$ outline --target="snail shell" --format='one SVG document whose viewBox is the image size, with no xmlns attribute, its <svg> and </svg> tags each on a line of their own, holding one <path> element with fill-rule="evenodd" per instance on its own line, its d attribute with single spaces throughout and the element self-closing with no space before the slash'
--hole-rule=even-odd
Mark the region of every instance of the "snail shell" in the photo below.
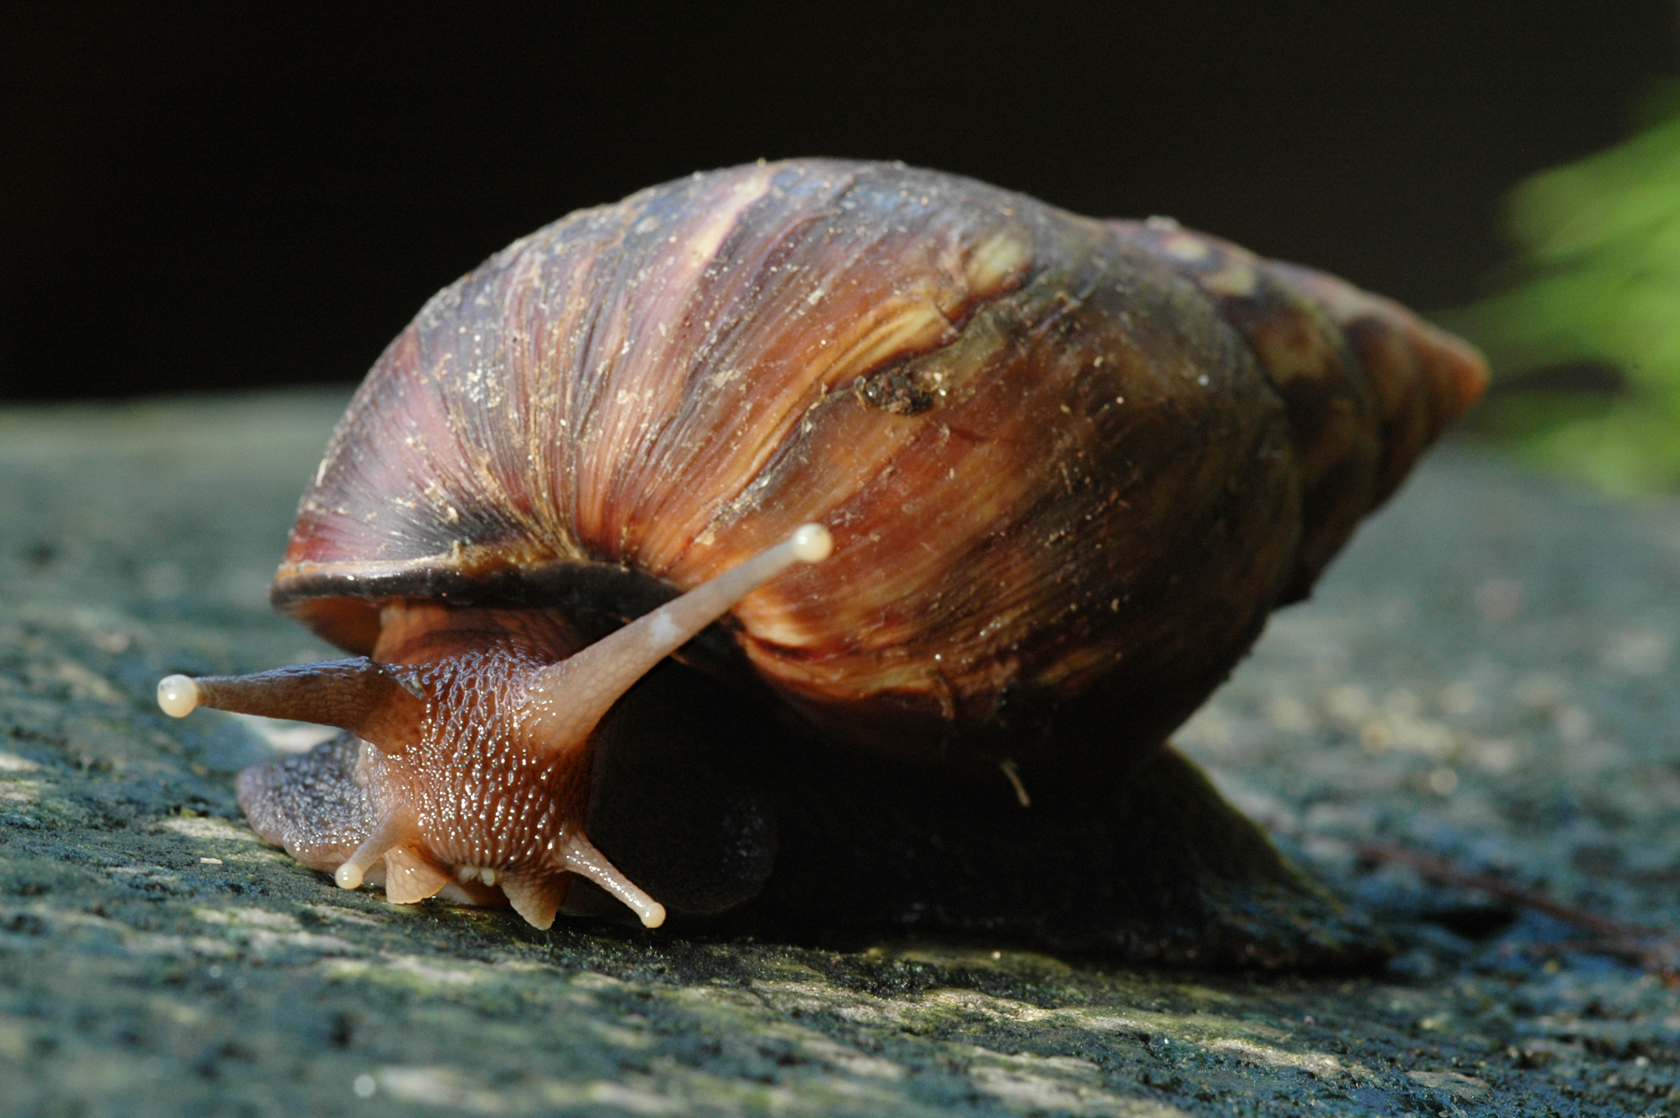
<svg viewBox="0 0 1680 1118">
<path fill-rule="evenodd" d="M 654 604 L 720 576 L 811 522 L 833 534 L 832 557 L 788 570 L 744 597 L 683 655 L 757 701 L 772 693 L 830 753 L 969 780 L 1003 766 L 1013 779 L 1158 756 L 1166 737 L 1227 675 L 1277 605 L 1302 597 L 1362 516 L 1392 492 L 1423 448 L 1480 393 L 1486 372 L 1476 353 L 1392 303 L 1310 270 L 1271 261 L 1171 222 L 1092 221 L 969 179 L 891 165 L 806 159 L 702 173 L 570 216 L 512 245 L 433 298 L 380 358 L 349 407 L 303 500 L 272 598 L 327 639 L 378 664 L 437 665 L 510 631 L 534 658 L 563 657 Z M 298 847 L 299 773 L 270 767 L 241 784 L 248 811 L 265 835 Z M 379 757 L 343 747 L 310 781 L 368 781 Z M 440 680 L 397 673 L 395 683 L 431 705 L 411 719 L 437 717 Z M 364 845 L 373 822 L 366 807 L 332 849 Z"/>
</svg>

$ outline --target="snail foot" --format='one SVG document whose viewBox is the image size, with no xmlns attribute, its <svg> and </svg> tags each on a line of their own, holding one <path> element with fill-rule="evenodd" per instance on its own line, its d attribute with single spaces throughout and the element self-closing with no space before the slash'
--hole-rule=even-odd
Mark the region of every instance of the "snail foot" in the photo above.
<svg viewBox="0 0 1680 1118">
<path fill-rule="evenodd" d="M 791 781 L 780 790 L 780 850 L 774 871 L 748 913 L 797 937 L 839 929 L 896 928 L 1012 939 L 1055 950 L 1099 954 L 1142 963 L 1213 968 L 1349 971 L 1377 966 L 1393 949 L 1367 918 L 1339 902 L 1281 856 L 1260 828 L 1227 804 L 1195 765 L 1169 745 L 1128 766 L 1083 770 L 1065 779 L 1031 771 L 1032 807 L 1023 810 L 1009 783 L 988 772 L 966 782 L 873 760 L 866 766 L 810 768 L 808 759 L 773 774 Z"/>
<path fill-rule="evenodd" d="M 284 848 L 291 856 L 312 869 L 333 873 L 353 855 L 378 825 L 378 817 L 363 785 L 355 777 L 363 744 L 351 733 L 342 733 L 306 753 L 287 756 L 273 762 L 242 770 L 236 781 L 237 800 L 254 830 L 266 841 Z"/>
<path fill-rule="evenodd" d="M 1199 767 L 1168 743 L 1139 766 L 1113 801 L 1113 812 L 1122 820 L 1109 864 L 1113 882 L 1153 899 L 1130 913 L 1115 911 L 1111 927 L 1095 929 L 1093 946 L 1140 960 L 1176 965 L 1329 971 L 1364 970 L 1378 965 L 1394 952 L 1391 944 L 1366 916 L 1342 903 L 1282 855 L 1260 827 L 1225 801 Z"/>
<path fill-rule="evenodd" d="M 366 884 L 382 886 L 393 903 L 414 903 L 435 895 L 454 882 L 416 846 L 413 821 L 400 814 L 381 820 L 356 773 L 364 743 L 347 732 L 304 753 L 246 769 L 239 775 L 236 786 L 239 802 L 253 828 L 265 840 L 280 846 L 309 868 L 330 873 L 341 888 L 354 889 Z"/>
</svg>

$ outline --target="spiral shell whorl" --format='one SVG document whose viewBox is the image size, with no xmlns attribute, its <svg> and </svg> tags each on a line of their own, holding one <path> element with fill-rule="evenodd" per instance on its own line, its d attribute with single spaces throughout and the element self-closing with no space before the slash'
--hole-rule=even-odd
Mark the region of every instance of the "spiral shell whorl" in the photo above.
<svg viewBox="0 0 1680 1118">
<path fill-rule="evenodd" d="M 1459 339 L 1425 323 L 1403 307 L 1315 269 L 1264 259 L 1236 245 L 1159 218 L 1144 222 L 1106 222 L 1120 237 L 1148 247 L 1198 286 L 1254 352 L 1264 376 L 1287 406 L 1303 507 L 1303 528 L 1295 569 L 1282 601 L 1303 598 L 1326 564 L 1347 540 L 1361 518 L 1390 497 L 1423 451 L 1480 396 L 1488 377 L 1483 358 Z"/>
</svg>

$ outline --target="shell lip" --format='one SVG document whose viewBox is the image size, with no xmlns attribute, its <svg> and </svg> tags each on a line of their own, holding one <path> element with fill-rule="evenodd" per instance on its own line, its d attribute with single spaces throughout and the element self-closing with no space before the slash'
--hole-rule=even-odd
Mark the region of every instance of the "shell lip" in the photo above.
<svg viewBox="0 0 1680 1118">
<path fill-rule="evenodd" d="M 396 561 L 347 561 L 290 563 L 280 569 L 269 593 L 275 607 L 289 611 L 295 603 L 308 599 L 345 597 L 367 599 L 420 598 L 444 600 L 460 604 L 500 603 L 545 605 L 561 599 L 617 588 L 609 597 L 644 600 L 652 607 L 679 594 L 678 588 L 625 565 L 596 561 L 563 559 L 492 569 L 467 570 L 446 556 Z"/>
<path fill-rule="evenodd" d="M 553 611 L 565 616 L 585 639 L 592 642 L 680 594 L 681 588 L 635 568 L 603 561 L 561 559 L 489 569 L 465 570 L 445 556 L 399 561 L 344 561 L 288 563 L 282 567 L 269 592 L 274 608 L 298 619 L 324 639 L 351 652 L 368 654 L 378 636 L 380 607 L 395 600 L 416 599 L 454 606 L 495 606 Z M 727 618 L 712 625 L 683 648 L 679 658 L 719 677 L 736 677 L 744 671 L 743 655 L 730 633 L 732 622 Z"/>
</svg>

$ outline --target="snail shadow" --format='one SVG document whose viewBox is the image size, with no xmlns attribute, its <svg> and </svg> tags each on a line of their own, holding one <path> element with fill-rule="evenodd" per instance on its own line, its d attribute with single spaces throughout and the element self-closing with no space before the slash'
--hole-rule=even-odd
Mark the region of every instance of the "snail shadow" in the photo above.
<svg viewBox="0 0 1680 1118">
<path fill-rule="evenodd" d="M 1218 969 L 1353 971 L 1381 966 L 1393 948 L 1368 918 L 1335 900 L 1279 854 L 1260 828 L 1225 802 L 1198 768 L 1169 744 L 1137 759 L 1024 772 L 1032 802 L 1024 806 L 1002 772 L 962 772 L 840 751 L 790 720 L 753 715 L 754 706 L 673 664 L 643 682 L 659 701 L 633 707 L 650 713 L 670 701 L 688 714 L 679 737 L 671 720 L 647 714 L 648 733 L 629 725 L 596 760 L 589 826 L 592 839 L 620 868 L 668 905 L 674 931 L 711 937 L 743 935 L 800 945 L 833 947 L 886 933 L 978 939 L 1138 963 Z M 576 885 L 566 908 L 580 915 L 608 915 L 590 887 Z"/>
</svg>

